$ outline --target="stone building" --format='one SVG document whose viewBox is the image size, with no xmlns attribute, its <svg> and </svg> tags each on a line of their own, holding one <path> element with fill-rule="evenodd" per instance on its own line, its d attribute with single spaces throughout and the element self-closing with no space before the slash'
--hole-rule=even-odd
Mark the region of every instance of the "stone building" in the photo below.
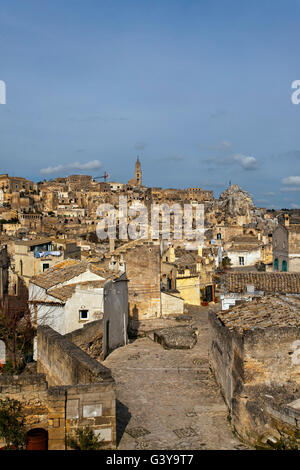
<svg viewBox="0 0 300 470">
<path fill-rule="evenodd" d="M 53 249 L 52 238 L 46 237 L 44 238 L 39 238 L 32 240 L 21 240 L 13 241 L 8 243 L 8 251 L 10 255 L 14 272 L 23 278 L 27 286 L 31 278 L 31 277 L 43 272 L 55 264 L 63 258 L 63 252 L 58 251 Z"/>
<path fill-rule="evenodd" d="M 284 445 L 288 448 L 300 443 L 300 361 L 298 357 L 300 350 L 300 297 L 291 295 L 264 297 L 242 304 L 224 312 L 210 313 L 210 333 L 211 337 L 210 366 L 219 385 L 230 414 L 231 423 L 238 435 L 245 441 L 254 446 L 263 447 Z"/>
<path fill-rule="evenodd" d="M 41 231 L 42 225 L 42 215 L 37 213 L 20 213 L 19 216 L 20 223 L 22 227 L 25 227 L 31 231 L 38 233 Z"/>
<path fill-rule="evenodd" d="M 139 187 L 142 186 L 142 175 L 141 164 L 139 160 L 139 156 L 138 155 L 135 165 L 135 174 L 134 179 L 129 180 L 128 183 L 129 186 L 135 186 Z"/>
<path fill-rule="evenodd" d="M 284 220 L 284 225 L 279 223 L 273 233 L 273 271 L 279 271 L 300 272 L 300 224 L 290 224 L 289 215 L 285 213 Z"/>
<path fill-rule="evenodd" d="M 165 272 L 167 267 L 169 267 L 169 275 L 165 274 L 170 288 L 176 289 L 179 294 L 183 299 L 185 304 L 200 305 L 204 297 L 209 302 L 214 300 L 215 289 L 213 277 L 215 268 L 215 258 L 211 248 L 206 248 L 198 247 L 198 250 L 189 250 L 180 246 L 170 246 L 163 255 L 163 264 Z"/>
<path fill-rule="evenodd" d="M 180 296 L 174 296 L 172 292 L 162 292 L 162 282 L 161 245 L 159 241 L 153 241 L 140 239 L 131 241 L 122 245 L 111 253 L 106 255 L 107 261 L 111 267 L 115 264 L 115 269 L 120 270 L 125 268 L 128 281 L 129 317 L 130 321 L 137 321 L 162 317 L 166 315 L 183 314 L 184 302 Z"/>
<path fill-rule="evenodd" d="M 67 177 L 66 178 L 66 185 L 68 186 L 68 190 L 71 191 L 79 191 L 83 189 L 87 190 L 91 188 L 92 184 L 92 177 L 88 175 L 81 174 L 79 175 L 71 175 Z"/>
<path fill-rule="evenodd" d="M 20 177 L 11 177 L 7 175 L 9 174 L 4 174 L 0 175 L 0 187 L 4 193 L 9 193 L 25 191 L 33 191 L 36 187 L 35 183 L 24 178 Z"/>
<path fill-rule="evenodd" d="M 55 450 L 67 450 L 66 438 L 79 428 L 89 426 L 102 441 L 104 448 L 113 449 L 116 445 L 116 408 L 115 385 L 110 370 L 91 357 L 68 339 L 45 325 L 38 330 L 38 343 L 37 374 L 26 374 L 10 376 L 4 375 L 0 376 L 0 400 L 7 398 L 13 398 L 21 402 L 23 409 L 28 439 L 36 431 L 45 438 L 44 449 Z"/>
</svg>

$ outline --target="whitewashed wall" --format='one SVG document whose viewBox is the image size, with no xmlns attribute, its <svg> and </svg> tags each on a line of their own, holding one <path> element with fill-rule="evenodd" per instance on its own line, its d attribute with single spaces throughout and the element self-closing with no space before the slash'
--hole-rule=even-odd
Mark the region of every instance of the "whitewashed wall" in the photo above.
<svg viewBox="0 0 300 470">
<path fill-rule="evenodd" d="M 244 257 L 244 266 L 252 266 L 256 264 L 261 258 L 261 253 L 260 249 L 256 249 L 258 250 L 246 251 L 227 251 L 228 256 L 230 259 L 233 267 L 237 267 L 241 266 L 239 263 L 239 257 Z"/>
<path fill-rule="evenodd" d="M 65 323 L 66 333 L 68 333 L 84 326 L 86 323 L 101 319 L 103 315 L 103 288 L 84 289 L 77 286 L 76 290 L 70 299 L 66 303 L 64 312 L 65 318 Z M 88 320 L 84 321 L 80 321 L 79 310 L 88 310 L 89 314 Z"/>
</svg>

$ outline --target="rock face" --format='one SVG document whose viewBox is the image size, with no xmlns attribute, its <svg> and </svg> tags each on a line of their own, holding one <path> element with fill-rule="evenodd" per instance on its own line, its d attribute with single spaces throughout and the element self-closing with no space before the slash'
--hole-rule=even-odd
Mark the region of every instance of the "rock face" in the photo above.
<svg viewBox="0 0 300 470">
<path fill-rule="evenodd" d="M 221 213 L 222 212 L 226 219 L 230 218 L 231 219 L 238 217 L 242 217 L 245 219 L 244 223 L 251 223 L 251 210 L 255 207 L 252 199 L 248 192 L 241 189 L 238 185 L 234 184 L 225 190 L 220 196 L 217 202 L 217 207 Z"/>
<path fill-rule="evenodd" d="M 155 331 L 154 332 L 154 341 L 159 343 L 166 349 L 192 349 L 197 342 L 197 337 L 198 333 L 197 329 L 189 326 L 178 326 L 180 327 L 167 328 Z"/>
</svg>

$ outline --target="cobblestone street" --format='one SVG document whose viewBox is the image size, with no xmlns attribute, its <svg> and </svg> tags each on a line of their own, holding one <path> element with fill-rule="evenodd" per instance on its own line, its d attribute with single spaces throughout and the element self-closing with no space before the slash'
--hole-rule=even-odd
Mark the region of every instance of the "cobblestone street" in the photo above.
<svg viewBox="0 0 300 470">
<path fill-rule="evenodd" d="M 186 317 L 189 324 L 198 328 L 199 332 L 197 345 L 192 350 L 167 350 L 147 337 L 138 339 L 126 346 L 115 350 L 103 363 L 111 369 L 117 386 L 118 444 L 119 449 L 232 449 L 243 449 L 247 448 L 232 434 L 227 418 L 227 409 L 208 367 L 208 323 L 207 316 L 208 308 L 194 308 Z"/>
</svg>

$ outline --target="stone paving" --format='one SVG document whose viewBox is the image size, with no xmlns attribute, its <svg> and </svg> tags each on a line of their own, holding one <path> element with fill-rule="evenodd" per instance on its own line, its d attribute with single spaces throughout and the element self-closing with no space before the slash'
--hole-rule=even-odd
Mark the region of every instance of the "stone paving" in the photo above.
<svg viewBox="0 0 300 470">
<path fill-rule="evenodd" d="M 118 449 L 168 449 L 177 450 L 200 449 L 247 449 L 232 433 L 227 418 L 227 409 L 208 366 L 208 332 L 207 307 L 194 308 L 188 314 L 190 324 L 199 330 L 198 342 L 192 350 L 166 350 L 159 344 L 154 342 L 148 337 L 140 338 L 110 354 L 103 363 L 111 369 L 117 386 L 118 442 Z"/>
</svg>

